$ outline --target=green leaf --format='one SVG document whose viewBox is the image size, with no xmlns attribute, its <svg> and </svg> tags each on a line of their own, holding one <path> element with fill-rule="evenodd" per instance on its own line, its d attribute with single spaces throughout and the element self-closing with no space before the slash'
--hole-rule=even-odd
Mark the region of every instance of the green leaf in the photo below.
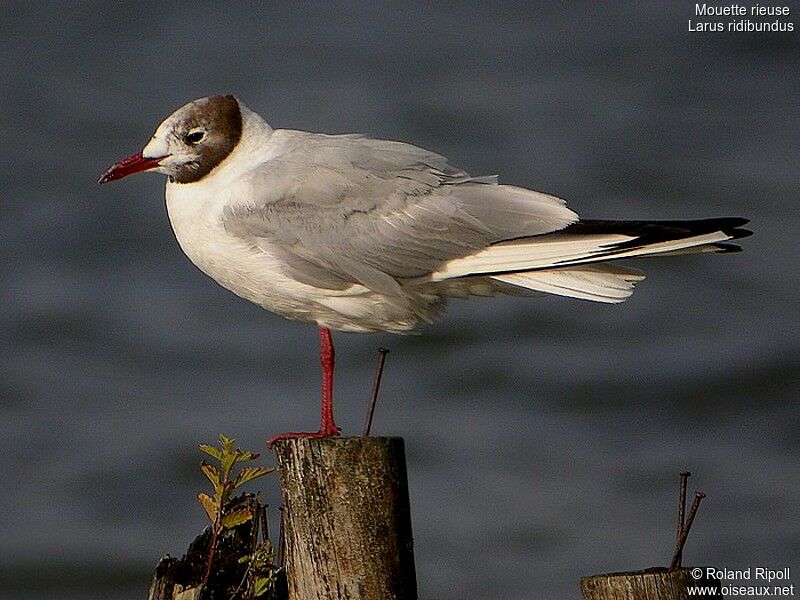
<svg viewBox="0 0 800 600">
<path fill-rule="evenodd" d="M 204 461 L 202 461 L 200 468 L 204 475 L 205 474 L 214 487 L 216 492 L 221 486 L 220 475 L 218 470 L 212 465 Z"/>
<path fill-rule="evenodd" d="M 200 450 L 205 453 L 219 461 L 221 460 L 222 454 L 221 450 L 212 445 L 204 444 L 200 444 L 199 447 Z"/>
<path fill-rule="evenodd" d="M 237 488 L 245 483 L 265 475 L 275 470 L 274 468 L 262 467 L 244 467 L 238 474 L 234 482 L 234 488 Z"/>
<path fill-rule="evenodd" d="M 235 443 L 234 439 L 227 438 L 224 434 L 221 434 L 219 438 L 221 447 L 224 454 L 230 454 L 234 452 Z"/>
<path fill-rule="evenodd" d="M 257 459 L 260 455 L 259 453 L 249 452 L 238 450 L 234 459 L 234 463 L 243 462 Z"/>
<path fill-rule="evenodd" d="M 252 519 L 253 515 L 251 511 L 245 508 L 235 510 L 224 515 L 221 522 L 224 528 L 232 528 L 242 524 Z"/>
<path fill-rule="evenodd" d="M 201 492 L 202 493 L 198 493 L 197 498 L 207 515 L 212 524 L 216 522 L 216 519 L 218 511 L 217 507 L 211 497 L 206 494 Z"/>
<path fill-rule="evenodd" d="M 224 452 L 221 462 L 221 466 L 224 479 L 228 479 L 230 475 L 231 470 L 235 461 L 235 454 Z"/>
<path fill-rule="evenodd" d="M 255 581 L 254 590 L 254 597 L 258 597 L 264 594 L 268 589 L 270 585 L 270 578 L 257 577 Z"/>
</svg>

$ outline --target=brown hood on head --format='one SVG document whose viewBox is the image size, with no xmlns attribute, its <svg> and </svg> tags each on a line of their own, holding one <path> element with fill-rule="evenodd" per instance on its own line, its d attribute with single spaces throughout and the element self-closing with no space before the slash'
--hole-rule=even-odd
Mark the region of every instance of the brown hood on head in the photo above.
<svg viewBox="0 0 800 600">
<path fill-rule="evenodd" d="M 242 130 L 242 117 L 238 102 L 232 95 L 208 97 L 194 102 L 184 118 L 175 128 L 175 135 L 184 136 L 194 129 L 200 127 L 207 131 L 206 138 L 196 147 L 199 157 L 195 162 L 180 166 L 173 180 L 178 183 L 190 183 L 198 181 L 207 175 L 231 153 L 241 138 Z"/>
</svg>

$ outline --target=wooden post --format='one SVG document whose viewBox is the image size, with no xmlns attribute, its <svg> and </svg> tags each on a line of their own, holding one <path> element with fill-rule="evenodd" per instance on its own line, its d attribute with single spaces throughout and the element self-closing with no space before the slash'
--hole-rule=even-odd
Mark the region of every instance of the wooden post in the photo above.
<svg viewBox="0 0 800 600">
<path fill-rule="evenodd" d="M 697 579 L 691 575 L 692 569 L 688 568 L 669 569 L 661 568 L 635 572 L 620 573 L 583 577 L 580 582 L 583 600 L 689 600 L 687 588 L 692 586 L 716 588 L 717 594 L 695 594 L 690 598 L 705 597 L 721 598 L 721 582 L 717 579 L 710 579 L 705 577 L 706 568 L 701 568 L 704 575 Z"/>
<path fill-rule="evenodd" d="M 417 596 L 404 447 L 402 438 L 359 437 L 355 438 L 290 439 L 277 442 L 275 446 L 284 504 L 285 556 L 290 600 L 416 600 Z"/>
</svg>

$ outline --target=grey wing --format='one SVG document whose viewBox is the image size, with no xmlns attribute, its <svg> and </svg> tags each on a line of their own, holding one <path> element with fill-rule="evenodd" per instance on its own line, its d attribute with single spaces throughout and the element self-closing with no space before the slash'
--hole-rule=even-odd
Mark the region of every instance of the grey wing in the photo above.
<svg viewBox="0 0 800 600">
<path fill-rule="evenodd" d="M 429 275 L 451 259 L 466 257 L 498 241 L 556 231 L 577 220 L 577 215 L 565 207 L 562 199 L 513 186 L 498 185 L 494 177 L 475 178 L 449 165 L 444 157 L 408 144 L 353 136 L 336 136 L 283 132 L 291 137 L 289 149 L 251 173 L 247 188 L 249 200 L 230 205 L 223 216 L 226 229 L 257 247 L 265 243 L 272 254 L 278 252 L 289 277 L 323 289 L 344 289 L 356 282 L 384 294 L 399 294 L 402 281 Z"/>
</svg>

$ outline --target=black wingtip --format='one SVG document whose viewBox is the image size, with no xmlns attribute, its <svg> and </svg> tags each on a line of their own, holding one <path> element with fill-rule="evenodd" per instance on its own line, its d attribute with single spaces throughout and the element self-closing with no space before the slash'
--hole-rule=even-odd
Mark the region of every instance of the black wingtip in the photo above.
<svg viewBox="0 0 800 600">
<path fill-rule="evenodd" d="M 753 235 L 753 231 L 746 229 L 740 228 L 740 225 L 743 225 L 749 223 L 748 219 L 739 218 L 735 219 L 739 222 L 731 227 L 727 227 L 722 229 L 723 233 L 730 235 L 732 239 L 739 239 L 747 237 Z"/>
<path fill-rule="evenodd" d="M 739 227 L 745 225 L 751 221 L 747 218 L 741 217 L 722 217 L 724 218 L 707 219 L 710 221 L 714 221 L 727 222 L 729 227 Z"/>
<path fill-rule="evenodd" d="M 583 234 L 612 233 L 633 236 L 631 240 L 613 245 L 615 249 L 631 248 L 665 241 L 681 239 L 720 231 L 734 239 L 738 239 L 752 235 L 752 231 L 739 228 L 748 223 L 748 219 L 741 217 L 722 217 L 693 220 L 620 221 L 608 220 L 582 220 L 566 228 L 562 232 Z"/>
</svg>

